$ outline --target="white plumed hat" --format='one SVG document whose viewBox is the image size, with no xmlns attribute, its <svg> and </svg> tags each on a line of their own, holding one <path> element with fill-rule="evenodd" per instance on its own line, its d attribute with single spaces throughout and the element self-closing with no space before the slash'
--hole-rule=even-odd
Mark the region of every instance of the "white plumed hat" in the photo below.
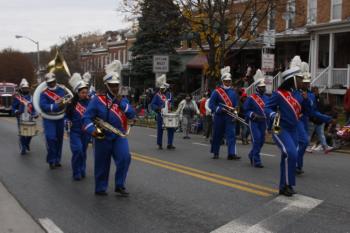
<svg viewBox="0 0 350 233">
<path fill-rule="evenodd" d="M 85 83 L 86 81 L 86 84 L 89 84 L 92 77 L 90 73 L 88 72 L 87 72 L 83 74 L 82 78 Z"/>
<path fill-rule="evenodd" d="M 311 73 L 309 71 L 309 67 L 308 63 L 304 62 L 302 62 L 301 65 L 300 70 L 301 68 L 301 72 L 303 76 L 303 82 L 307 82 L 307 83 L 311 82 Z"/>
<path fill-rule="evenodd" d="M 254 80 L 257 84 L 258 87 L 266 86 L 265 83 L 265 79 L 264 75 L 260 69 L 259 69 L 257 70 L 256 71 L 256 72 L 253 78 L 254 78 Z"/>
<path fill-rule="evenodd" d="M 232 80 L 231 77 L 230 70 L 230 66 L 227 66 L 225 67 L 220 70 L 221 74 L 221 81 Z"/>
<path fill-rule="evenodd" d="M 19 88 L 28 87 L 29 87 L 29 83 L 28 82 L 24 77 L 21 81 L 19 86 L 21 87 Z"/>
<path fill-rule="evenodd" d="M 87 85 L 79 73 L 74 73 L 69 80 L 69 83 L 73 90 L 73 91 L 77 93 L 81 88 L 87 88 Z"/>
<path fill-rule="evenodd" d="M 289 68 L 298 67 L 300 68 L 301 66 L 302 61 L 301 60 L 300 56 L 296 55 L 291 61 L 290 66 Z"/>
<path fill-rule="evenodd" d="M 164 74 L 160 75 L 158 78 L 157 76 L 156 85 L 157 86 L 160 88 L 168 88 L 169 86 L 168 82 L 167 84 L 166 81 L 166 76 L 167 75 Z"/>
<path fill-rule="evenodd" d="M 109 84 L 107 83 L 113 84 L 111 83 L 118 84 L 120 83 L 120 76 L 122 68 L 122 65 L 120 61 L 119 60 L 115 60 L 109 64 L 105 66 L 105 72 L 106 74 L 103 78 L 104 85 L 105 84 Z"/>
<path fill-rule="evenodd" d="M 45 76 L 45 81 L 48 83 L 55 81 L 56 81 L 56 78 L 54 73 L 49 72 L 49 74 L 48 72 Z"/>
</svg>

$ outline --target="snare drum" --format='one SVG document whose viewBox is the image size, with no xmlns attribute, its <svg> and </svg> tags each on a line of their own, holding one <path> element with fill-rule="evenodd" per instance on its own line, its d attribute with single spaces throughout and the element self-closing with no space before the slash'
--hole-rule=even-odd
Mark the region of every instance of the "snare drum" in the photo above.
<svg viewBox="0 0 350 233">
<path fill-rule="evenodd" d="M 165 128 L 177 128 L 179 125 L 179 115 L 174 113 L 164 113 L 163 116 L 163 124 Z"/>
<path fill-rule="evenodd" d="M 36 136 L 38 132 L 35 121 L 21 121 L 19 125 L 19 135 L 22 136 L 28 136 L 26 137 Z"/>
</svg>

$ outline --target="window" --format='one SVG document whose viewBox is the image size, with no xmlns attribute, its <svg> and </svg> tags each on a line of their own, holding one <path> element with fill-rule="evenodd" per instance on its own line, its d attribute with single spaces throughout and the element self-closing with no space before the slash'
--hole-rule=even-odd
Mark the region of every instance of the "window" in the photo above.
<svg viewBox="0 0 350 233">
<path fill-rule="evenodd" d="M 307 23 L 310 24 L 315 24 L 317 19 L 317 0 L 308 0 L 308 12 Z"/>
<path fill-rule="evenodd" d="M 332 5 L 331 6 L 331 20 L 341 20 L 342 14 L 342 0 L 331 0 Z"/>
<path fill-rule="evenodd" d="M 254 37 L 255 36 L 257 35 L 257 31 L 258 19 L 256 15 L 252 14 L 251 17 L 251 33 Z"/>
<path fill-rule="evenodd" d="M 270 9 L 269 13 L 268 14 L 268 30 L 271 31 L 271 30 L 275 30 L 275 14 L 276 16 L 275 12 L 276 13 L 274 9 Z"/>
<path fill-rule="evenodd" d="M 236 29 L 235 31 L 236 39 L 241 37 L 242 35 L 242 28 L 243 24 L 242 20 L 243 22 L 242 16 L 241 14 L 237 14 L 235 17 L 235 26 L 236 24 L 235 29 Z"/>
<path fill-rule="evenodd" d="M 291 29 L 293 26 L 294 20 L 295 18 L 296 4 L 295 0 L 288 0 L 286 11 L 284 15 L 284 17 L 286 21 L 286 29 Z"/>
</svg>

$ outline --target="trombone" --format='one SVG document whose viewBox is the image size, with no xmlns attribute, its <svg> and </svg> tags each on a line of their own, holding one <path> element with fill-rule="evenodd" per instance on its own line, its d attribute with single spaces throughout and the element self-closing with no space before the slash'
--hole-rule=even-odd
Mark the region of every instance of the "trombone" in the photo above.
<svg viewBox="0 0 350 233">
<path fill-rule="evenodd" d="M 221 103 L 220 104 L 223 108 L 222 110 L 228 115 L 237 120 L 241 123 L 249 127 L 249 126 L 244 119 L 238 116 L 238 112 L 237 109 Z"/>
</svg>

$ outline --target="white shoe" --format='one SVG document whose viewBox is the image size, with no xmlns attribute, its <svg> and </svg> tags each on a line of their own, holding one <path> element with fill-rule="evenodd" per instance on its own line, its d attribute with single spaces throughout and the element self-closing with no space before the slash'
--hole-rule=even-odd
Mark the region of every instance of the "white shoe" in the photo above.
<svg viewBox="0 0 350 233">
<path fill-rule="evenodd" d="M 314 150 L 315 151 L 322 151 L 323 149 L 322 145 L 318 145 Z"/>
<path fill-rule="evenodd" d="M 333 147 L 329 146 L 327 146 L 324 150 L 325 153 L 328 153 L 334 149 Z"/>
<path fill-rule="evenodd" d="M 306 152 L 311 153 L 312 153 L 313 150 L 311 146 L 309 146 L 306 148 Z"/>
</svg>

